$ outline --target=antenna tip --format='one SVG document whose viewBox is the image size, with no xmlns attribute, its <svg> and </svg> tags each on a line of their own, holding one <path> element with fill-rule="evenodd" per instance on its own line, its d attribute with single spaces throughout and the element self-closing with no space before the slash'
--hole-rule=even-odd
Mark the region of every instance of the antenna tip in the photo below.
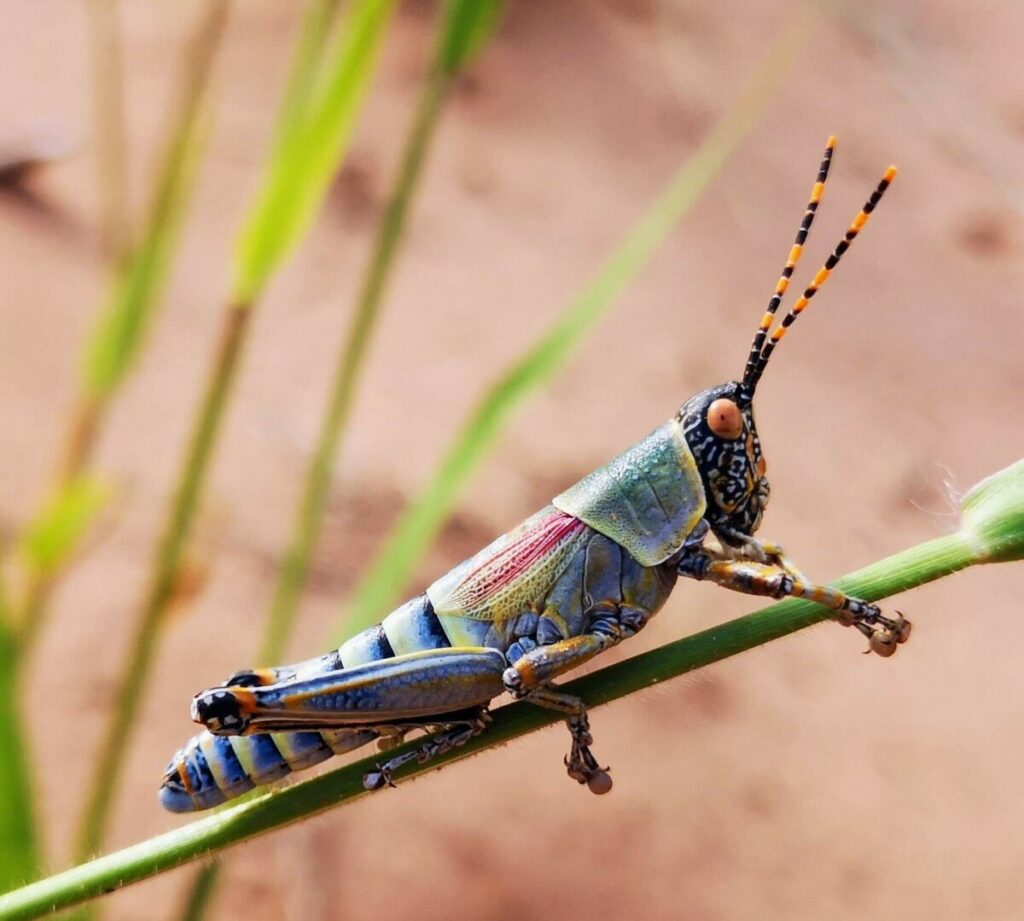
<svg viewBox="0 0 1024 921">
<path fill-rule="evenodd" d="M 830 135 L 828 139 L 827 146 L 828 149 L 833 149 L 836 147 L 838 140 L 836 136 Z"/>
<path fill-rule="evenodd" d="M 886 171 L 883 178 L 886 182 L 890 182 L 894 179 L 897 174 L 898 170 L 895 165 L 890 165 Z"/>
</svg>

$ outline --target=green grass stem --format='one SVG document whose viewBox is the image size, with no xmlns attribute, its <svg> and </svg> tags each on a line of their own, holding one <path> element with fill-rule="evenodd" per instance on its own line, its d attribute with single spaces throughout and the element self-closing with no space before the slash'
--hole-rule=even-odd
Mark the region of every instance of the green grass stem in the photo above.
<svg viewBox="0 0 1024 921">
<path fill-rule="evenodd" d="M 232 6 L 230 0 L 209 0 L 185 50 L 183 72 L 176 103 L 171 111 L 153 195 L 145 223 L 127 264 L 115 279 L 109 299 L 96 324 L 84 354 L 81 372 L 84 405 L 105 404 L 122 383 L 139 354 L 163 291 L 170 259 L 179 238 L 185 207 L 190 196 L 201 151 L 205 145 L 209 92 L 212 71 Z M 81 434 L 72 444 L 89 443 Z"/>
<path fill-rule="evenodd" d="M 35 918 L 52 911 L 74 905 L 367 795 L 360 782 L 364 772 L 373 768 L 376 758 L 368 758 L 305 782 L 265 794 L 0 897 L 0 921 Z M 811 602 L 789 599 L 639 655 L 563 685 L 566 691 L 580 696 L 593 708 L 780 638 L 829 618 L 829 611 Z M 834 585 L 846 592 L 869 601 L 881 600 L 991 559 L 984 546 L 980 548 L 974 532 L 995 522 L 1003 530 L 1002 545 L 1008 559 L 1024 557 L 1024 465 L 1023 461 L 984 482 L 1002 495 L 970 521 L 966 513 L 962 530 L 907 549 L 837 580 Z M 426 764 L 413 763 L 399 772 L 400 783 L 559 721 L 559 715 L 522 702 L 497 709 L 490 730 L 462 747 Z M 401 752 L 419 743 L 411 743 L 393 751 Z"/>
<path fill-rule="evenodd" d="M 26 591 L 17 616 L 20 643 L 29 651 L 43 626 L 48 602 L 63 567 L 101 506 L 97 503 L 88 504 L 89 517 L 83 516 L 83 495 L 97 495 L 101 487 L 85 475 L 110 404 L 142 347 L 143 335 L 158 307 L 170 259 L 175 248 L 202 146 L 204 117 L 211 72 L 230 6 L 229 0 L 210 0 L 185 53 L 184 77 L 177 105 L 172 109 L 152 203 L 138 243 L 116 268 L 109 299 L 100 313 L 84 353 L 80 392 L 73 411 L 53 486 L 43 509 L 26 530 L 27 534 L 60 531 L 66 536 L 59 559 L 48 558 L 44 567 L 36 554 L 26 554 Z M 95 8 L 107 10 L 103 0 Z"/>
<path fill-rule="evenodd" d="M 385 287 L 403 231 L 407 210 L 418 179 L 422 163 L 448 84 L 448 76 L 439 73 L 432 75 L 420 96 L 411 133 L 405 148 L 397 183 L 379 226 L 370 262 L 359 293 L 355 311 L 341 349 L 327 409 L 308 470 L 290 541 L 278 573 L 265 638 L 256 661 L 271 662 L 280 659 L 289 635 L 322 522 L 341 439 L 353 405 L 359 376 L 366 359 L 370 340 L 376 326 Z"/>
</svg>

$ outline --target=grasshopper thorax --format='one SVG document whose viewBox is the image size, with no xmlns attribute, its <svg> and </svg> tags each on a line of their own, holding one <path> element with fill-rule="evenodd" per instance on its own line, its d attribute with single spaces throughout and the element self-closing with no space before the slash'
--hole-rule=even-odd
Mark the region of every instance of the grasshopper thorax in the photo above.
<svg viewBox="0 0 1024 921">
<path fill-rule="evenodd" d="M 744 385 L 738 382 L 729 382 L 701 392 L 689 399 L 679 410 L 678 418 L 702 479 L 707 506 L 705 516 L 718 538 L 730 544 L 740 543 L 739 535 L 752 536 L 759 526 L 770 492 L 765 463 L 753 416 L 752 397 Z"/>
</svg>

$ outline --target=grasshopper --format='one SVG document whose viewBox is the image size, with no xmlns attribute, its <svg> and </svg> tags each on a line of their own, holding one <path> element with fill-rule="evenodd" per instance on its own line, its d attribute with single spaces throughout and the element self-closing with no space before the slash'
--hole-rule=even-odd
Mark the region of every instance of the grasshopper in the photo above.
<svg viewBox="0 0 1024 921">
<path fill-rule="evenodd" d="M 690 398 L 666 424 L 553 499 L 551 504 L 437 580 L 422 594 L 326 655 L 293 665 L 242 671 L 193 699 L 192 718 L 206 727 L 170 761 L 159 795 L 165 808 L 177 812 L 208 808 L 286 775 L 375 740 L 385 750 L 416 729 L 431 734 L 415 749 L 383 760 L 363 778 L 368 790 L 390 785 L 395 771 L 410 760 L 425 762 L 486 730 L 490 702 L 504 693 L 564 713 L 572 742 L 565 764 L 570 777 L 599 795 L 611 789 L 611 777 L 594 756 L 586 703 L 559 690 L 553 680 L 639 632 L 666 602 L 679 577 L 705 581 L 752 595 L 807 598 L 830 608 L 838 622 L 867 636 L 870 651 L 889 657 L 910 635 L 910 623 L 899 614 L 886 618 L 877 606 L 808 580 L 774 543 L 755 539 L 770 494 L 766 466 L 754 421 L 753 396 L 771 355 L 860 232 L 896 173 L 891 166 L 830 256 L 789 312 L 771 330 L 821 200 L 836 141 L 830 138 L 788 259 L 755 334 L 741 379 L 705 389 Z"/>
</svg>

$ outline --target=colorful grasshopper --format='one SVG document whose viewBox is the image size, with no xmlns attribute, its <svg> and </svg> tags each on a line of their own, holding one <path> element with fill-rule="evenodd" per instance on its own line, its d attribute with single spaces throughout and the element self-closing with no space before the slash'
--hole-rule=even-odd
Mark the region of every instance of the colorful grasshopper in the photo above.
<svg viewBox="0 0 1024 921">
<path fill-rule="evenodd" d="M 756 595 L 805 597 L 829 607 L 841 624 L 855 627 L 868 638 L 870 650 L 887 657 L 909 637 L 910 624 L 899 615 L 890 620 L 875 606 L 806 580 L 776 545 L 754 539 L 770 494 L 766 468 L 754 422 L 751 402 L 770 355 L 858 234 L 896 173 L 891 167 L 802 297 L 768 336 L 822 196 L 836 140 L 830 139 L 793 248 L 754 338 L 742 378 L 697 393 L 665 424 L 609 463 L 553 499 L 553 503 L 432 584 L 427 591 L 326 655 L 297 665 L 240 672 L 194 699 L 191 716 L 208 730 L 192 739 L 169 764 L 160 793 L 163 805 L 176 813 L 206 808 L 376 739 L 384 748 L 416 729 L 434 733 L 419 748 L 383 761 L 363 779 L 368 790 L 388 785 L 396 769 L 412 759 L 422 762 L 463 743 L 487 728 L 489 703 L 504 692 L 565 714 L 572 741 L 566 764 L 569 776 L 599 794 L 609 791 L 612 780 L 593 755 L 585 702 L 557 690 L 552 680 L 640 631 L 666 601 L 680 575 Z"/>
</svg>

